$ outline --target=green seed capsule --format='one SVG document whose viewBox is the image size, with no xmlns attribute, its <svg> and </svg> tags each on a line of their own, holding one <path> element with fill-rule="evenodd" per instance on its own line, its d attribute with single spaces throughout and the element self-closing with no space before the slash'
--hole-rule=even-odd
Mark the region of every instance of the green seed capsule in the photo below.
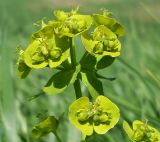
<svg viewBox="0 0 160 142">
<path fill-rule="evenodd" d="M 63 31 L 61 32 L 68 33 L 70 32 L 69 28 L 65 27 L 61 30 Z"/>
<path fill-rule="evenodd" d="M 149 132 L 147 132 L 146 135 L 149 139 L 151 137 L 151 133 Z"/>
<path fill-rule="evenodd" d="M 71 25 L 71 29 L 76 30 L 77 30 L 79 26 L 78 25 L 77 21 L 74 21 Z"/>
<path fill-rule="evenodd" d="M 41 47 L 41 51 L 43 55 L 48 55 L 48 51 L 46 47 L 42 45 Z"/>
<path fill-rule="evenodd" d="M 134 136 L 134 140 L 138 142 L 141 142 L 142 141 L 144 136 L 144 132 L 143 132 L 139 130 L 140 131 L 136 130 L 138 131 L 135 131 Z"/>
<path fill-rule="evenodd" d="M 57 48 L 52 50 L 51 49 L 50 55 L 52 59 L 56 59 L 60 57 L 62 54 L 61 49 Z"/>
<path fill-rule="evenodd" d="M 86 110 L 81 110 L 77 112 L 77 116 L 78 120 L 83 122 L 84 121 L 85 121 L 89 118 L 88 113 Z"/>
<path fill-rule="evenodd" d="M 109 120 L 109 118 L 107 114 L 106 113 L 104 113 L 101 115 L 100 116 L 99 118 L 100 122 L 105 122 Z"/>
<path fill-rule="evenodd" d="M 102 41 L 104 34 L 100 32 L 95 32 L 97 31 L 93 32 L 93 39 L 98 41 Z"/>
<path fill-rule="evenodd" d="M 93 49 L 93 52 L 97 54 L 99 54 L 103 52 L 103 45 L 100 41 L 99 43 L 97 43 Z"/>
<path fill-rule="evenodd" d="M 42 62 L 45 60 L 44 56 L 40 53 L 37 52 L 33 54 L 31 58 L 32 58 L 33 63 L 37 63 Z"/>
<path fill-rule="evenodd" d="M 108 47 L 109 45 L 109 41 L 108 40 L 104 40 L 104 42 L 103 42 L 105 47 Z"/>
<path fill-rule="evenodd" d="M 99 115 L 94 115 L 93 118 L 94 122 L 99 122 L 100 118 Z"/>
<path fill-rule="evenodd" d="M 110 48 L 114 47 L 115 43 L 115 41 L 109 41 L 109 44 L 108 44 Z"/>
<path fill-rule="evenodd" d="M 85 21 L 81 20 L 79 20 L 78 23 L 79 28 L 81 28 L 85 27 Z"/>
</svg>

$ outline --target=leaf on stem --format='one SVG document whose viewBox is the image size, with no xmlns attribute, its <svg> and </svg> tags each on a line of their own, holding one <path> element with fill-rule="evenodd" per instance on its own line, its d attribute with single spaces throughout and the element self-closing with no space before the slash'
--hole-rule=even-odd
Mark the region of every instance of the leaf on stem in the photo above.
<svg viewBox="0 0 160 142">
<path fill-rule="evenodd" d="M 96 68 L 98 70 L 105 68 L 109 66 L 114 62 L 115 58 L 110 56 L 104 56 L 98 59 L 97 57 L 97 61 Z"/>
<path fill-rule="evenodd" d="M 87 52 L 85 56 L 84 54 L 84 56 L 80 62 L 82 70 L 84 69 L 85 70 L 95 70 L 96 60 L 96 58 L 92 55 L 88 53 Z"/>
<path fill-rule="evenodd" d="M 78 67 L 74 70 L 63 70 L 53 75 L 44 87 L 43 91 L 47 94 L 58 94 L 63 92 L 69 85 L 69 84 L 73 84 L 77 78 L 78 72 L 79 74 L 80 68 Z"/>
<path fill-rule="evenodd" d="M 104 95 L 102 83 L 100 80 L 98 80 L 94 72 L 86 71 L 84 72 L 79 73 L 81 74 L 81 79 L 82 81 L 86 86 L 89 92 L 93 98 L 95 98 L 100 95 Z"/>
<path fill-rule="evenodd" d="M 113 77 L 106 77 L 101 75 L 97 73 L 96 72 L 96 77 L 100 79 L 105 79 L 106 80 L 113 81 L 117 78 Z"/>
</svg>

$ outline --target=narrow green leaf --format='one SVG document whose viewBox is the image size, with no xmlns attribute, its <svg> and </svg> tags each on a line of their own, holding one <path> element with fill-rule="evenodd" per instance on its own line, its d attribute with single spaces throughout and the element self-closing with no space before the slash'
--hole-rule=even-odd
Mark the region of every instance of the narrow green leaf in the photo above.
<svg viewBox="0 0 160 142">
<path fill-rule="evenodd" d="M 32 101 L 43 95 L 43 92 L 40 93 L 35 95 L 34 95 L 28 98 L 28 101 Z"/>
<path fill-rule="evenodd" d="M 102 83 L 100 80 L 98 80 L 94 72 L 91 72 L 87 71 L 85 72 L 81 72 L 81 77 L 82 81 L 86 86 L 89 92 L 93 98 L 95 98 L 100 95 L 104 95 Z"/>
<path fill-rule="evenodd" d="M 105 79 L 111 81 L 113 81 L 117 78 L 113 77 L 109 77 L 111 78 L 103 76 L 97 73 L 96 72 L 96 77 L 101 79 Z"/>
</svg>

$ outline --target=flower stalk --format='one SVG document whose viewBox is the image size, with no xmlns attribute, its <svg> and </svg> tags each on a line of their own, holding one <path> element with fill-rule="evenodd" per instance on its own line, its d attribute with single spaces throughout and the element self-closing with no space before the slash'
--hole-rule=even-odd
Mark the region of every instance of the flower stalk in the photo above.
<svg viewBox="0 0 160 142">
<path fill-rule="evenodd" d="M 70 51 L 70 55 L 72 67 L 73 68 L 75 69 L 77 64 L 76 59 L 76 54 L 75 49 L 74 38 L 71 38 L 71 44 Z M 74 88 L 76 96 L 76 100 L 77 99 L 81 97 L 82 97 L 82 93 L 79 79 L 79 75 L 78 74 L 76 81 L 74 83 Z"/>
</svg>

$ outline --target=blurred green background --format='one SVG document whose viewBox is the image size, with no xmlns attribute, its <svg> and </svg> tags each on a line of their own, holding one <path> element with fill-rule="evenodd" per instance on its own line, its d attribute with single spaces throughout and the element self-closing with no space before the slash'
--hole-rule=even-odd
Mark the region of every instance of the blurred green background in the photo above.
<svg viewBox="0 0 160 142">
<path fill-rule="evenodd" d="M 117 79 L 111 82 L 109 81 L 103 80 L 106 96 L 118 105 L 121 110 L 121 118 L 117 126 L 104 135 L 94 135 L 88 140 L 91 142 L 129 142 L 129 140 L 124 132 L 122 128 L 122 121 L 126 120 L 131 123 L 134 119 L 145 120 L 149 120 L 149 124 L 153 125 L 158 129 L 160 129 L 160 67 L 160 15 L 160 0 L 1 0 L 0 3 L 0 142 L 56 142 L 54 135 L 50 134 L 39 140 L 34 140 L 31 136 L 32 127 L 38 122 L 38 118 L 36 117 L 39 113 L 53 115 L 59 117 L 75 99 L 73 87 L 71 87 L 62 94 L 54 96 L 49 96 L 43 95 L 35 100 L 29 101 L 29 98 L 40 93 L 42 88 L 45 83 L 53 73 L 53 71 L 47 69 L 39 70 L 33 70 L 29 76 L 24 80 L 18 78 L 17 74 L 16 61 L 18 56 L 16 50 L 17 45 L 21 44 L 26 48 L 31 34 L 36 31 L 36 27 L 32 24 L 46 16 L 46 20 L 53 19 L 53 11 L 57 9 L 64 9 L 69 10 L 79 5 L 81 13 L 99 13 L 101 8 L 105 8 L 111 10 L 116 18 L 117 18 L 126 29 L 126 33 L 125 37 L 121 38 L 122 44 L 122 55 L 116 60 L 112 66 L 104 70 L 100 71 L 100 73 L 107 77 L 116 77 Z M 58 129 L 58 134 L 61 138 L 63 142 L 80 142 L 81 136 L 79 131 L 68 121 L 67 117 L 64 117 L 63 120 Z M 82 50 L 81 44 L 79 40 L 77 40 L 77 47 L 80 53 Z M 86 88 L 82 88 L 84 94 L 86 94 Z"/>
</svg>

